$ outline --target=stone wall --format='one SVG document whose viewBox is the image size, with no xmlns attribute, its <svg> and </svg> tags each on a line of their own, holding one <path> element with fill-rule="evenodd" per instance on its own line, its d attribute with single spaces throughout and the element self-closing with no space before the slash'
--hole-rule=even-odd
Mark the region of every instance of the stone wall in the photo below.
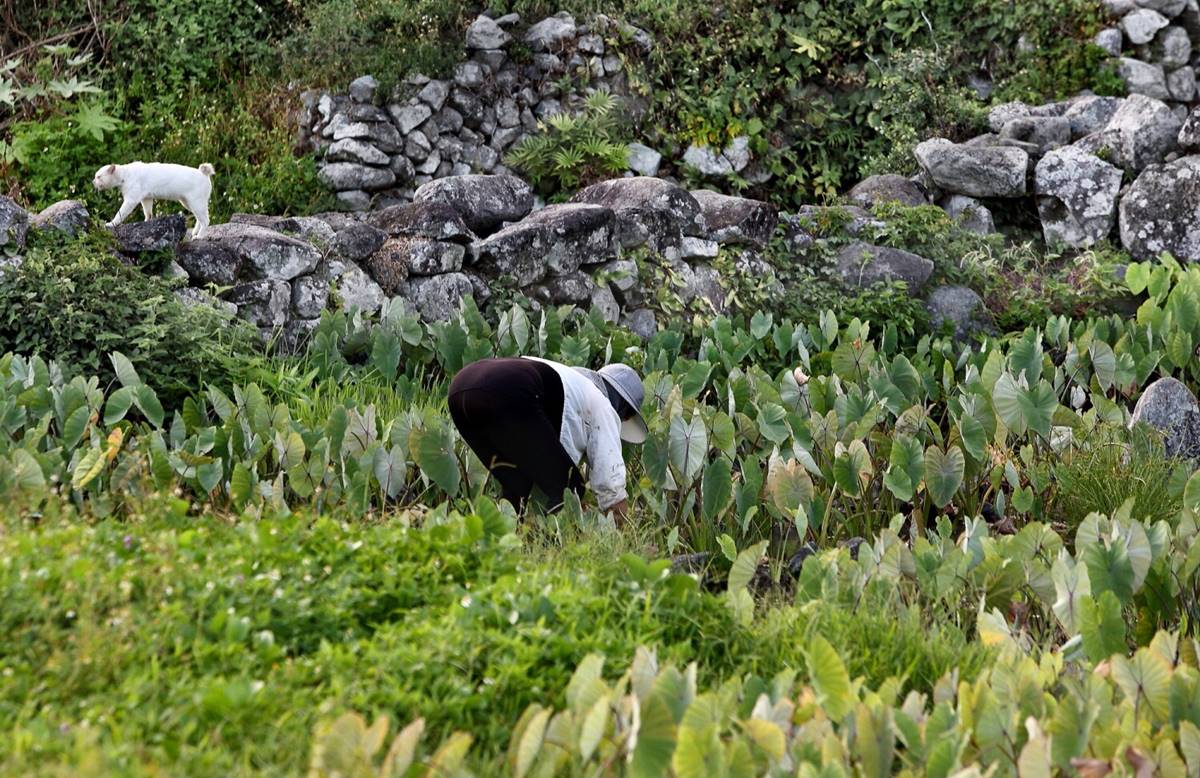
<svg viewBox="0 0 1200 778">
<path fill-rule="evenodd" d="M 1194 104 L 1200 94 L 1197 89 L 1197 70 L 1200 66 L 1200 4 L 1195 0 L 1102 0 L 1105 6 L 1117 21 L 1116 25 L 1106 29 L 1096 36 L 1095 43 L 1117 58 L 1117 68 L 1132 94 L 1141 94 L 1160 100 L 1183 104 Z"/>
<path fill-rule="evenodd" d="M 416 188 L 434 179 L 474 173 L 508 174 L 502 160 L 506 152 L 538 129 L 538 122 L 555 114 L 579 112 L 587 96 L 598 89 L 622 97 L 622 110 L 637 115 L 643 103 L 628 91 L 626 60 L 647 55 L 653 44 L 647 33 L 599 14 L 583 25 L 568 13 L 559 13 L 526 27 L 516 14 L 477 17 L 466 32 L 467 57 L 445 81 L 414 74 L 384 98 L 373 75 L 362 76 L 351 83 L 347 94 L 304 92 L 300 124 L 300 147 L 317 152 L 320 179 L 337 192 L 338 199 L 347 209 L 360 210 L 411 201 Z M 631 162 L 641 174 L 652 175 L 657 171 L 658 155 L 643 146 Z"/>
</svg>

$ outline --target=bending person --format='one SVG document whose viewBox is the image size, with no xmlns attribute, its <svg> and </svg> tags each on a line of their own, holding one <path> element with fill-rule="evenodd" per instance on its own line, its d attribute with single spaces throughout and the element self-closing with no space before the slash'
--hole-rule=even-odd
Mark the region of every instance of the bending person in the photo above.
<svg viewBox="0 0 1200 778">
<path fill-rule="evenodd" d="M 552 361 L 529 357 L 480 360 L 465 367 L 451 381 L 448 398 L 451 416 L 462 437 L 501 485 L 503 497 L 522 511 L 535 484 L 551 501 L 551 510 L 561 507 L 564 490 L 571 489 L 582 498 L 585 486 L 579 466 L 582 459 L 587 459 L 588 481 L 600 509 L 624 518 L 627 510 L 626 470 L 620 441 L 639 444 L 647 438 L 647 426 L 639 410 L 645 394 L 640 377 L 632 368 L 622 364 L 605 365 L 600 371 L 569 367 Z"/>
</svg>

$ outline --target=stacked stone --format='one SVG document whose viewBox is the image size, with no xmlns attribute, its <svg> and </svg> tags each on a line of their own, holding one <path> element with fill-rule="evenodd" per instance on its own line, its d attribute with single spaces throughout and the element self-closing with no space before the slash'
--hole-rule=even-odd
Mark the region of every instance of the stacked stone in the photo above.
<svg viewBox="0 0 1200 778">
<path fill-rule="evenodd" d="M 1118 70 L 1132 94 L 1141 94 L 1160 100 L 1182 105 L 1193 104 L 1200 94 L 1197 89 L 1197 70 L 1200 66 L 1200 4 L 1195 0 L 1104 0 L 1104 4 L 1118 21 L 1115 26 L 1105 29 L 1096 36 L 1095 43 L 1118 59 Z"/>
<path fill-rule="evenodd" d="M 645 32 L 600 15 L 582 25 L 566 12 L 548 17 L 518 33 L 520 18 L 516 13 L 494 18 L 485 14 L 475 19 L 466 32 L 467 59 L 456 67 L 450 79 L 434 79 L 421 75 L 412 75 L 379 107 L 378 81 L 369 75 L 352 81 L 347 95 L 305 93 L 300 144 L 318 152 L 318 175 L 347 209 L 363 210 L 411 201 L 416 188 L 435 179 L 477 173 L 508 174 L 502 156 L 538 129 L 538 122 L 555 114 L 579 112 L 587 96 L 597 90 L 627 97 L 625 110 L 637 110 L 638 99 L 630 97 L 623 59 L 604 39 L 608 35 L 632 41 L 627 56 L 644 56 L 653 45 Z M 636 163 L 658 167 L 652 150 L 633 149 Z M 527 63 L 510 56 L 509 49 L 516 39 L 531 55 Z M 564 92 L 561 86 L 566 76 L 581 87 Z"/>
</svg>

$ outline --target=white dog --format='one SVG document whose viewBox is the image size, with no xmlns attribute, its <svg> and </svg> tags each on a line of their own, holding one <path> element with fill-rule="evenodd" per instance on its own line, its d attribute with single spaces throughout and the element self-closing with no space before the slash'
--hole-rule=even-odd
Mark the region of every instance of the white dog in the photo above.
<svg viewBox="0 0 1200 778">
<path fill-rule="evenodd" d="M 111 228 L 121 224 L 139 203 L 147 220 L 153 218 L 153 208 L 155 200 L 170 200 L 179 202 L 192 213 L 196 221 L 191 237 L 198 239 L 209 225 L 208 204 L 212 188 L 211 179 L 215 171 L 211 164 L 205 163 L 196 168 L 167 163 L 145 163 L 137 161 L 123 165 L 110 164 L 97 171 L 92 182 L 96 189 L 101 190 L 119 187 L 124 199 L 116 216 L 106 225 Z"/>
</svg>

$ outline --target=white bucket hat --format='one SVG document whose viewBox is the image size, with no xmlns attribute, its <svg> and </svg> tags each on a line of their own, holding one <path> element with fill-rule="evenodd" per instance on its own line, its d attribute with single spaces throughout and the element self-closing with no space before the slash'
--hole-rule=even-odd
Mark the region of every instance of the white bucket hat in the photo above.
<svg viewBox="0 0 1200 778">
<path fill-rule="evenodd" d="M 640 410 L 644 397 L 644 390 L 641 378 L 636 371 L 624 364 L 614 363 L 602 367 L 598 372 L 582 368 L 576 368 L 587 375 L 607 396 L 604 386 L 611 387 L 635 412 L 635 416 L 621 422 L 620 436 L 623 441 L 633 444 L 642 444 L 648 436 L 648 426 Z"/>
</svg>

